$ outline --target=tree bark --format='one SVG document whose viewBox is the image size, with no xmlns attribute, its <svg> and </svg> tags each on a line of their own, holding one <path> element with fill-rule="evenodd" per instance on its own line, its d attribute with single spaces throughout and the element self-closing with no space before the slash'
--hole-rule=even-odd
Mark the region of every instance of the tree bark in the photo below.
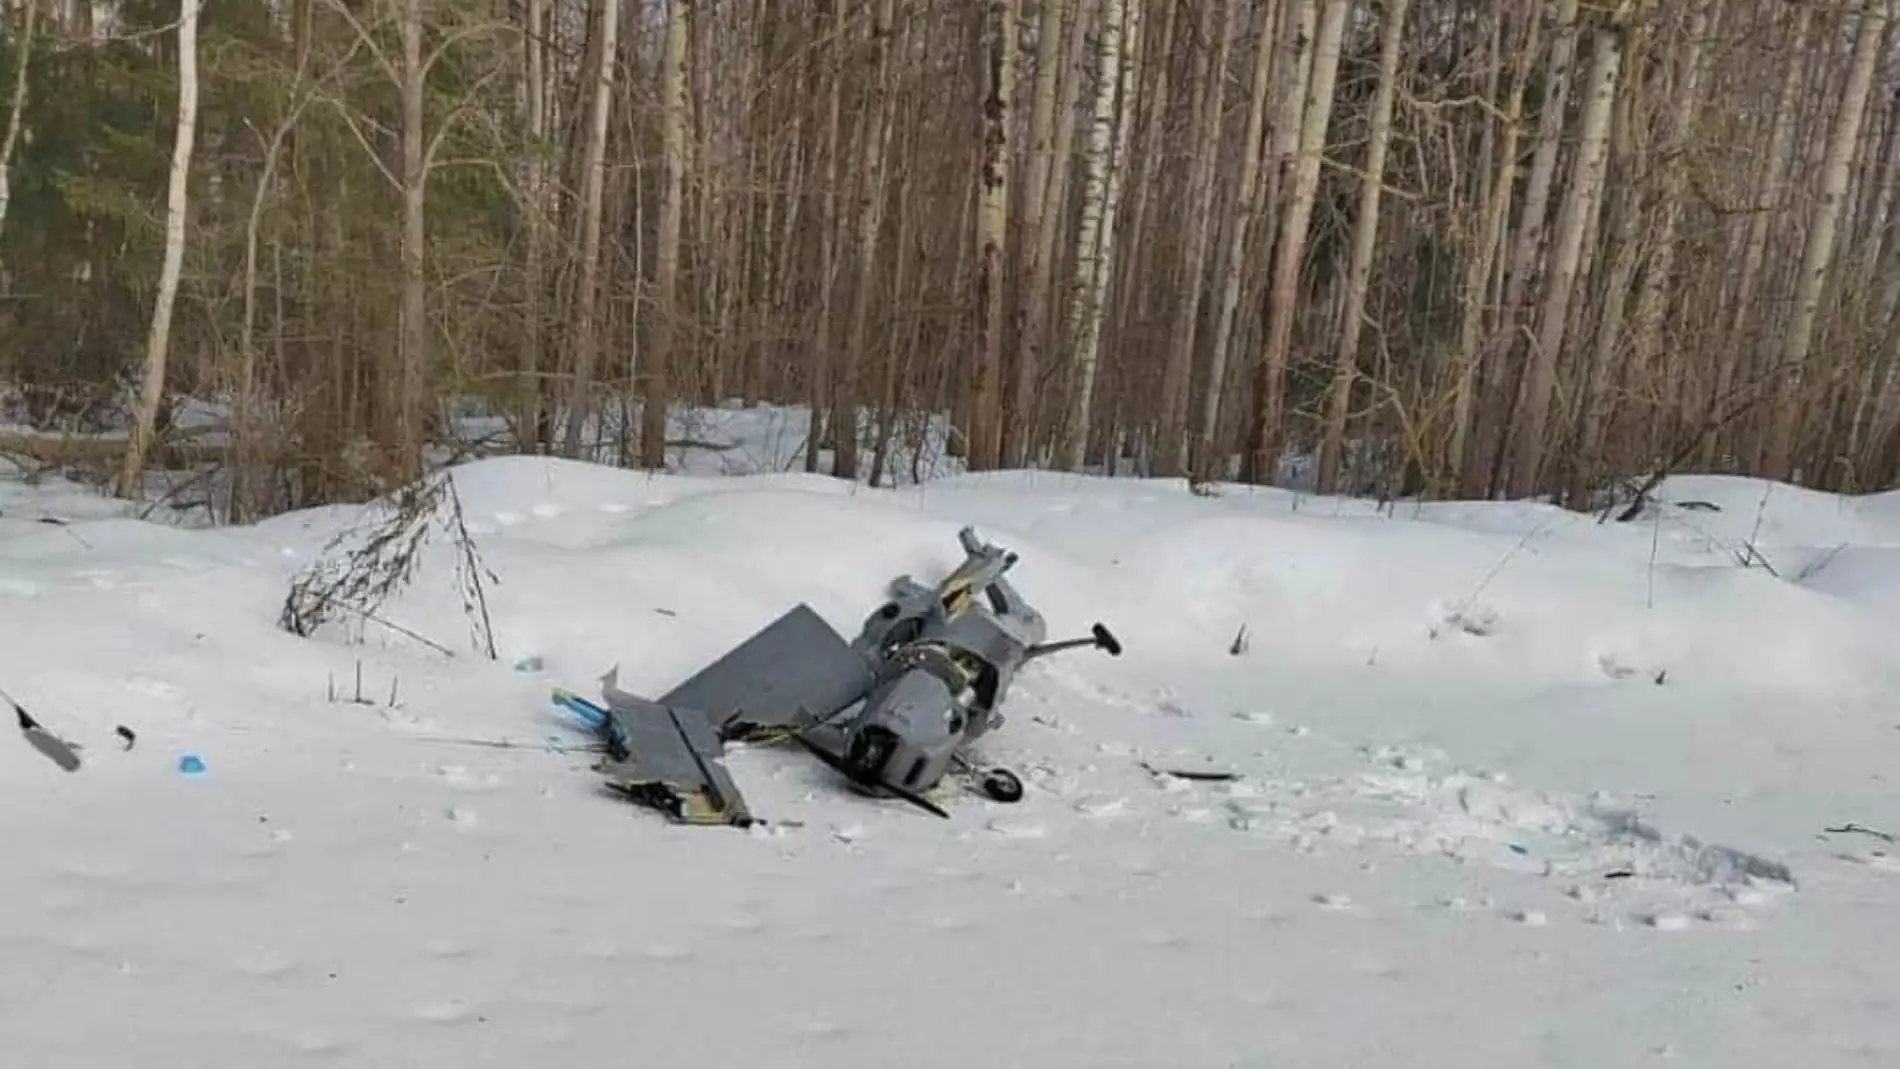
<svg viewBox="0 0 1900 1069">
<path fill-rule="evenodd" d="M 684 211 L 688 108 L 687 95 L 688 35 L 694 8 L 693 0 L 667 0 L 661 79 L 662 149 L 665 172 L 655 255 L 656 310 L 653 343 L 647 354 L 647 386 L 642 403 L 641 467 L 656 470 L 665 468 L 666 432 L 681 320 L 678 284 L 682 221 Z"/>
<path fill-rule="evenodd" d="M 164 402 L 171 323 L 181 274 L 189 207 L 189 179 L 198 113 L 198 31 L 202 0 L 180 0 L 177 33 L 179 84 L 176 127 L 169 179 L 163 260 L 146 348 L 141 388 L 133 414 L 133 425 L 116 486 L 117 497 L 135 500 L 141 493 L 146 459 L 154 437 L 159 411 Z"/>
<path fill-rule="evenodd" d="M 27 0 L 24 6 L 23 20 L 15 52 L 15 77 L 11 95 L 8 121 L 4 135 L 0 140 L 0 236 L 4 235 L 10 201 L 12 160 L 22 131 L 29 94 L 29 74 L 35 37 L 39 0 Z M 5 279 L 5 264 L 0 262 L 0 283 Z"/>
<path fill-rule="evenodd" d="M 1386 159 L 1391 133 L 1391 122 L 1408 0 L 1389 0 L 1381 35 L 1379 80 L 1373 104 L 1369 142 L 1354 228 L 1343 323 L 1335 358 L 1334 373 L 1317 467 L 1317 492 L 1331 495 L 1337 487 L 1352 387 L 1356 377 L 1357 350 L 1372 269 L 1379 222 Z"/>
<path fill-rule="evenodd" d="M 1192 117 L 1196 148 L 1188 182 L 1187 244 L 1176 273 L 1176 315 L 1164 366 L 1159 415 L 1152 467 L 1155 475 L 1177 476 L 1191 469 L 1189 426 L 1192 378 L 1203 295 L 1207 284 L 1207 249 L 1212 239 L 1214 194 L 1226 87 L 1225 70 L 1236 32 L 1241 0 L 1206 0 L 1209 14 L 1221 20 L 1212 55 L 1204 48 L 1195 49 Z"/>
<path fill-rule="evenodd" d="M 1250 236 L 1258 238 L 1259 221 L 1265 210 L 1265 187 L 1259 180 L 1265 132 L 1268 90 L 1273 76 L 1275 51 L 1283 42 L 1279 31 L 1282 9 L 1278 0 L 1269 0 L 1265 19 L 1256 40 L 1247 117 L 1236 195 L 1238 212 L 1229 227 L 1229 242 L 1210 347 L 1207 377 L 1200 420 L 1189 459 L 1190 468 L 1201 480 L 1225 476 L 1225 463 L 1217 464 L 1220 417 L 1236 312 L 1247 267 L 1246 254 Z M 1294 42 L 1296 49 L 1309 49 L 1311 42 L 1302 39 Z"/>
<path fill-rule="evenodd" d="M 977 224 L 976 319 L 975 360 L 970 379 L 971 405 L 969 468 L 980 471 L 998 468 L 1001 459 L 1002 405 L 1002 350 L 1007 306 L 1004 295 L 1009 207 L 1009 147 L 1010 111 L 1013 104 L 1017 42 L 1018 0 L 987 0 L 985 33 L 986 87 L 982 108 L 983 157 L 978 177 L 980 205 Z"/>
<path fill-rule="evenodd" d="M 546 68 L 549 0 L 527 0 L 527 24 L 523 33 L 525 97 L 528 148 L 525 172 L 526 249 L 524 259 L 524 338 L 519 364 L 521 375 L 517 430 L 524 451 L 535 451 L 552 443 L 544 440 L 543 386 L 545 325 L 547 223 L 548 211 L 546 153 L 550 150 Z"/>
<path fill-rule="evenodd" d="M 1457 489 L 1462 496 L 1485 494 L 1489 478 L 1489 457 L 1476 445 L 1483 440 L 1470 433 L 1480 401 L 1483 369 L 1488 349 L 1491 363 L 1496 364 L 1498 346 L 1485 344 L 1485 313 L 1506 232 L 1508 217 L 1516 182 L 1518 147 L 1521 137 L 1525 95 L 1540 42 L 1542 19 L 1533 14 L 1529 19 L 1502 122 L 1502 138 L 1477 250 L 1468 256 L 1461 292 L 1460 354 L 1455 378 L 1451 435 L 1445 456 L 1445 469 L 1456 474 Z"/>
<path fill-rule="evenodd" d="M 401 85 L 401 189 L 402 211 L 399 367 L 395 414 L 392 423 L 394 452 L 388 477 L 400 482 L 416 478 L 421 470 L 429 366 L 426 263 L 427 247 L 426 206 L 427 182 L 425 112 L 427 66 L 423 55 L 426 0 L 404 0 L 399 24 L 402 48 Z"/>
<path fill-rule="evenodd" d="M 1622 0 L 1609 27 L 1595 31 L 1593 55 L 1571 183 L 1558 215 L 1539 330 L 1524 381 L 1507 495 L 1516 498 L 1528 497 L 1540 486 L 1552 395 L 1555 386 L 1558 357 L 1563 342 L 1582 255 L 1585 232 L 1601 194 L 1610 127 L 1630 3 Z"/>
<path fill-rule="evenodd" d="M 572 324 L 575 366 L 564 452 L 572 459 L 593 458 L 582 452 L 582 431 L 593 407 L 589 394 L 597 366 L 600 331 L 597 316 L 607 137 L 612 114 L 614 74 L 618 63 L 619 0 L 599 0 L 598 58 L 589 109 L 590 126 L 583 155 L 578 277 L 574 292 Z"/>
<path fill-rule="evenodd" d="M 1267 311 L 1267 337 L 1259 368 L 1254 425 L 1250 436 L 1250 481 L 1267 484 L 1276 479 L 1284 436 L 1284 392 L 1302 264 L 1332 109 L 1345 20 L 1351 6 L 1350 0 L 1326 0 L 1315 41 L 1309 85 L 1303 87 L 1305 101 L 1293 187 L 1277 242 L 1272 286 Z"/>
<path fill-rule="evenodd" d="M 1026 465 L 1035 436 L 1036 388 L 1041 371 L 1043 340 L 1030 327 L 1046 324 L 1046 314 L 1032 315 L 1030 306 L 1040 298 L 1048 280 L 1039 238 L 1050 201 L 1050 177 L 1056 151 L 1056 104 L 1061 74 L 1067 54 L 1063 31 L 1074 0 L 1042 0 L 1036 44 L 1036 73 L 1031 99 L 1027 169 L 1020 202 L 1018 243 L 1025 261 L 1022 275 L 1029 282 L 1016 288 L 1012 304 L 1016 309 L 1016 368 L 1003 432 L 1004 462 L 1014 466 Z"/>
<path fill-rule="evenodd" d="M 1786 332 L 1775 377 L 1777 384 L 1773 416 L 1763 453 L 1762 474 L 1769 479 L 1788 480 L 1794 473 L 1796 439 L 1801 417 L 1802 392 L 1824 283 L 1831 263 L 1857 139 L 1879 54 L 1877 47 L 1891 13 L 1894 0 L 1872 0 L 1862 8 L 1847 85 L 1830 134 L 1820 177 L 1820 194 L 1810 226 L 1797 281 L 1793 318 Z"/>
<path fill-rule="evenodd" d="M 1079 327 L 1075 332 L 1074 372 L 1065 427 L 1064 467 L 1080 472 L 1086 459 L 1094 387 L 1099 363 L 1100 339 L 1113 263 L 1118 204 L 1135 110 L 1134 87 L 1138 84 L 1140 32 L 1143 0 L 1106 0 L 1089 160 L 1089 178 L 1083 200 L 1083 229 L 1076 261 L 1078 282 L 1074 315 Z M 1114 109 L 1118 95 L 1120 99 L 1119 119 Z"/>
<path fill-rule="evenodd" d="M 876 288 L 879 239 L 887 196 L 886 157 L 894 123 L 893 68 L 890 41 L 894 32 L 895 0 L 879 0 L 876 19 L 871 29 L 878 58 L 873 92 L 867 105 L 866 138 L 863 147 L 858 241 L 859 275 L 854 297 L 847 363 L 839 384 L 840 401 L 834 413 L 838 427 L 834 471 L 836 477 L 856 480 L 858 463 L 858 422 L 856 381 L 867 365 L 865 350 L 872 300 Z"/>
<path fill-rule="evenodd" d="M 1770 136 L 1764 167 L 1749 212 L 1739 275 L 1728 321 L 1728 338 L 1717 354 L 1716 395 L 1723 398 L 1732 392 L 1744 352 L 1759 354 L 1747 363 L 1758 372 L 1762 347 L 1749 336 L 1750 318 L 1757 312 L 1756 301 L 1773 221 L 1782 211 L 1788 175 L 1794 163 L 1799 90 L 1808 67 L 1808 42 L 1814 11 L 1813 5 L 1797 5 L 1781 84 L 1770 126 Z M 1732 445 L 1733 434 L 1714 437 L 1715 448 L 1720 451 L 1725 439 Z"/>
<path fill-rule="evenodd" d="M 1560 0 L 1556 17 L 1557 26 L 1547 64 L 1535 148 L 1510 256 L 1498 323 L 1481 366 L 1480 404 L 1475 422 L 1477 433 L 1471 465 L 1486 496 L 1493 492 L 1516 405 L 1521 377 L 1509 358 L 1517 351 L 1519 328 L 1543 236 L 1567 108 L 1571 69 L 1575 56 L 1579 0 Z"/>
</svg>

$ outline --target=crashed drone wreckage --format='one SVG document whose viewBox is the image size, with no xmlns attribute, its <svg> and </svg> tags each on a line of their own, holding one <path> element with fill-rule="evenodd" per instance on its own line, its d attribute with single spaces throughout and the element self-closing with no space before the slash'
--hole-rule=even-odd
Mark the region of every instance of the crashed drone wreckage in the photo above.
<svg viewBox="0 0 1900 1069">
<path fill-rule="evenodd" d="M 1087 646 L 1120 656 L 1120 642 L 1099 622 L 1088 637 L 1047 642 L 1045 620 L 1003 577 L 1019 558 L 964 528 L 957 533 L 966 559 L 932 589 L 903 574 L 891 584 L 889 599 L 866 618 L 856 639 L 849 642 L 802 602 L 655 701 L 618 689 L 616 668 L 603 677 L 601 704 L 557 688 L 552 702 L 598 736 L 607 758 L 596 766 L 612 788 L 683 823 L 748 825 L 757 822 L 723 762 L 725 741 L 794 740 L 867 795 L 897 797 L 945 818 L 949 814 L 925 796 L 952 770 L 979 777 L 984 792 L 999 802 L 1016 802 L 1023 794 L 1020 778 L 1002 767 L 979 771 L 967 747 L 1004 723 L 1001 709 L 1019 668 L 1038 657 Z"/>
</svg>

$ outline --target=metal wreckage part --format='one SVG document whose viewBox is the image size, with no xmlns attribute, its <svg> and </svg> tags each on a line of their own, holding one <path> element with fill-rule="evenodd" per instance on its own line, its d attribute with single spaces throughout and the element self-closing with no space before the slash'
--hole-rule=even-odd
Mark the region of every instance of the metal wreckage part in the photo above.
<svg viewBox="0 0 1900 1069">
<path fill-rule="evenodd" d="M 971 776 L 997 801 L 1016 802 L 1023 794 L 1021 780 L 1006 769 L 977 769 L 967 746 L 1002 725 L 1001 709 L 1018 669 L 1038 657 L 1086 646 L 1120 655 L 1121 644 L 1098 622 L 1088 637 L 1048 643 L 1043 618 L 1004 577 L 1018 555 L 979 540 L 968 526 L 958 533 L 966 560 L 933 588 L 901 575 L 891 585 L 889 599 L 866 618 L 856 639 L 848 642 L 802 602 L 655 701 L 619 689 L 616 669 L 603 677 L 600 704 L 557 689 L 553 701 L 598 734 L 608 757 L 596 767 L 611 788 L 682 823 L 749 825 L 757 821 L 723 762 L 725 741 L 794 741 L 866 794 L 896 797 L 945 818 L 949 814 L 926 796 L 952 771 Z"/>
</svg>

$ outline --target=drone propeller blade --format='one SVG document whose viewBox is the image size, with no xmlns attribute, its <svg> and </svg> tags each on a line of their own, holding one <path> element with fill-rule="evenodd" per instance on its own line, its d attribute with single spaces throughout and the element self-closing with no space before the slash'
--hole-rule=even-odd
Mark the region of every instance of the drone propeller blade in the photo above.
<svg viewBox="0 0 1900 1069">
<path fill-rule="evenodd" d="M 820 760 L 852 782 L 864 787 L 888 791 L 894 796 L 945 819 L 950 819 L 948 812 L 924 797 L 882 781 L 867 779 L 854 773 L 842 757 L 825 749 L 802 734 L 795 733 L 791 737 Z"/>
</svg>

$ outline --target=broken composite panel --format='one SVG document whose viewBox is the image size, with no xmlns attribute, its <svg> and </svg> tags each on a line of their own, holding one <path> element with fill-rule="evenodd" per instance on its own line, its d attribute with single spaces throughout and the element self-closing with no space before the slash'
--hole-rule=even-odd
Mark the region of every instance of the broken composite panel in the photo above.
<svg viewBox="0 0 1900 1069">
<path fill-rule="evenodd" d="M 990 797 L 1006 802 L 1020 799 L 1023 786 L 1014 774 L 999 768 L 979 770 L 969 752 L 970 744 L 1003 725 L 1002 706 L 1019 669 L 1038 657 L 1086 646 L 1120 655 L 1120 643 L 1098 622 L 1088 637 L 1048 642 L 1043 618 L 1004 577 L 1019 558 L 964 528 L 958 534 L 966 559 L 932 588 L 901 575 L 891 583 L 889 598 L 866 618 L 857 637 L 848 642 L 805 603 L 799 604 L 659 698 L 650 700 L 618 688 L 616 671 L 605 676 L 598 704 L 557 688 L 552 699 L 597 734 L 608 755 L 597 767 L 614 789 L 685 823 L 747 825 L 756 821 L 723 761 L 725 741 L 789 740 L 797 743 L 869 795 L 897 797 L 942 816 L 948 815 L 926 796 L 952 771 L 973 777 Z"/>
</svg>

